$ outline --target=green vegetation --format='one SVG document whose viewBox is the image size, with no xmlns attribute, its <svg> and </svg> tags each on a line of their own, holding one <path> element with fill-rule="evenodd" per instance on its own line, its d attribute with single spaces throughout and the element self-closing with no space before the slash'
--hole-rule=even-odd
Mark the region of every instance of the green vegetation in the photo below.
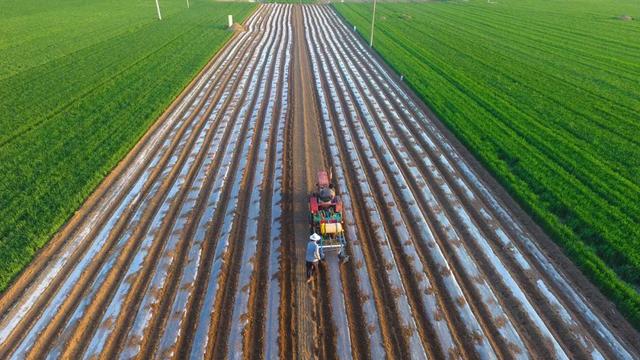
<svg viewBox="0 0 640 360">
<path fill-rule="evenodd" d="M 608 295 L 635 326 L 640 327 L 640 151 L 640 21 L 622 21 L 622 14 L 638 19 L 640 10 L 636 0 L 550 0 L 499 0 L 493 3 L 482 1 L 378 4 L 374 47 L 440 117 L 455 134 L 486 166 L 604 293 Z M 372 4 L 335 4 L 336 9 L 368 39 Z"/>
<path fill-rule="evenodd" d="M 0 219 L 0 292 L 70 216 L 172 101 L 231 35 L 226 28 L 226 16 L 231 13 L 239 22 L 255 8 L 252 4 L 216 3 L 208 1 L 191 1 L 191 9 L 186 9 L 186 1 L 162 0 L 163 21 L 156 20 L 155 2 L 138 0 L 55 0 L 46 2 L 34 0 L 0 0 Z"/>
</svg>

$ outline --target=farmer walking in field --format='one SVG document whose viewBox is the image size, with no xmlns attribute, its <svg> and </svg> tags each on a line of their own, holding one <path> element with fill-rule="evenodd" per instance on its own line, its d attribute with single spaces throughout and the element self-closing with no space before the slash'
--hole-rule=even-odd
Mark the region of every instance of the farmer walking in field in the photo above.
<svg viewBox="0 0 640 360">
<path fill-rule="evenodd" d="M 310 236 L 309 241 L 307 246 L 306 257 L 306 267 L 307 283 L 309 283 L 313 280 L 313 276 L 317 268 L 318 263 L 321 259 L 320 248 L 318 243 L 321 238 L 318 234 L 315 233 Z"/>
</svg>

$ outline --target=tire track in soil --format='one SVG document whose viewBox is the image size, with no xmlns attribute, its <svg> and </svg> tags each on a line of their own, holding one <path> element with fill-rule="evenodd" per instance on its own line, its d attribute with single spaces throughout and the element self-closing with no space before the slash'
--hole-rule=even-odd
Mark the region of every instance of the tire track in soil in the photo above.
<svg viewBox="0 0 640 360">
<path fill-rule="evenodd" d="M 296 325 L 296 320 L 293 308 L 295 301 L 295 288 L 294 284 L 295 272 L 295 241 L 294 222 L 292 217 L 294 200 L 293 189 L 293 116 L 291 111 L 287 114 L 285 122 L 284 151 L 283 191 L 283 214 L 289 214 L 289 216 L 284 216 L 282 227 L 283 242 L 282 243 L 282 254 L 279 264 L 281 273 L 279 281 L 282 290 L 281 292 L 279 314 L 280 329 L 279 340 L 279 357 L 284 358 L 288 356 L 299 358 L 297 350 L 297 334 L 294 330 Z M 291 71 L 289 82 L 293 83 L 294 71 Z"/>
</svg>

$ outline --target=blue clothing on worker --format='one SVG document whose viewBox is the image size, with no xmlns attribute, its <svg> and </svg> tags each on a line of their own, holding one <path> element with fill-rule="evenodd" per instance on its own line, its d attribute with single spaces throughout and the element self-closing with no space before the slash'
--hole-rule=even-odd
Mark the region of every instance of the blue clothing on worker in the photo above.
<svg viewBox="0 0 640 360">
<path fill-rule="evenodd" d="M 307 246 L 306 257 L 306 261 L 309 262 L 316 262 L 321 260 L 320 248 L 318 244 L 314 241 L 309 241 Z"/>
</svg>

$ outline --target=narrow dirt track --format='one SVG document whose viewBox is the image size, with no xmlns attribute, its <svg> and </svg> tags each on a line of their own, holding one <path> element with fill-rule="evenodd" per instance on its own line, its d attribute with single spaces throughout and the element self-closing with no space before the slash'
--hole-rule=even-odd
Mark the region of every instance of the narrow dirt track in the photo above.
<svg viewBox="0 0 640 360">
<path fill-rule="evenodd" d="M 515 214 L 502 192 L 492 188 L 454 141 L 328 6 L 262 5 L 222 51 L 215 57 L 80 210 L 0 298 L 0 358 L 374 358 L 639 358 L 640 337 L 598 294 L 571 279 L 576 269 L 557 263 L 528 221 Z M 331 253 L 312 286 L 305 283 L 304 256 L 308 234 L 307 195 L 314 185 L 316 171 L 330 167 L 343 202 L 350 261 L 342 266 Z"/>
</svg>

